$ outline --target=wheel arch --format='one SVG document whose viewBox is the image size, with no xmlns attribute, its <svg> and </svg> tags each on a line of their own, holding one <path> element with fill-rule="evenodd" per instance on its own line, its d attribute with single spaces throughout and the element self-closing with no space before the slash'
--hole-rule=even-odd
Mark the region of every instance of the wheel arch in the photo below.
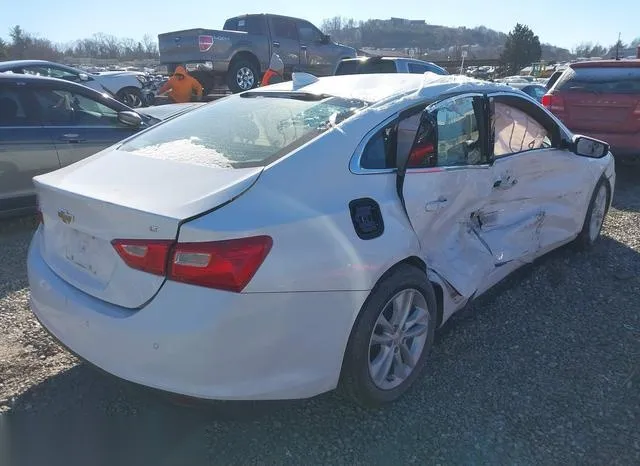
<svg viewBox="0 0 640 466">
<path fill-rule="evenodd" d="M 436 298 L 437 311 L 437 328 L 441 325 L 443 319 L 444 303 L 444 291 L 441 284 L 433 280 L 429 279 L 427 264 L 419 256 L 410 255 L 392 265 L 377 279 L 372 290 L 375 288 L 398 268 L 404 265 L 409 265 L 418 269 L 424 273 L 426 278 L 430 283 L 433 286 Z M 358 311 L 358 316 L 361 314 Z"/>
<path fill-rule="evenodd" d="M 261 74 L 261 67 L 260 62 L 257 57 L 254 53 L 248 50 L 237 50 L 231 58 L 229 62 L 229 68 L 236 62 L 243 59 L 250 61 L 255 65 L 259 77 Z"/>
</svg>

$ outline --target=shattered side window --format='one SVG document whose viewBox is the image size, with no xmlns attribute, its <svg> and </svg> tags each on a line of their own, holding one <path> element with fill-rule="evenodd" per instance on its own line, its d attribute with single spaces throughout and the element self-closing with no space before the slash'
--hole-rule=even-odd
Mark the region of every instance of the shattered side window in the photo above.
<svg viewBox="0 0 640 466">
<path fill-rule="evenodd" d="M 494 155 L 496 158 L 506 156 L 512 154 L 530 150 L 534 150 L 551 146 L 551 140 L 547 131 L 540 123 L 523 111 L 496 101 L 494 113 L 495 136 L 494 147 Z"/>
<path fill-rule="evenodd" d="M 437 110 L 436 116 L 438 137 L 437 150 L 437 166 L 475 165 L 483 162 L 478 121 L 473 103 L 473 97 L 462 97 L 453 100 Z"/>
</svg>

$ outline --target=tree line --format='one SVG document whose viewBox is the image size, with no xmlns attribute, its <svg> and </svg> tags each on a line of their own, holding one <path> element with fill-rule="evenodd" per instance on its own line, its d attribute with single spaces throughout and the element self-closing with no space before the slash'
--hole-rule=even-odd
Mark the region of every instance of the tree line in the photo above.
<svg viewBox="0 0 640 466">
<path fill-rule="evenodd" d="M 41 59 L 45 60 L 58 61 L 64 58 L 83 58 L 133 60 L 138 59 L 157 59 L 159 56 L 157 40 L 146 34 L 140 42 L 129 38 L 119 38 L 112 35 L 97 33 L 90 38 L 81 39 L 67 44 L 55 44 L 48 39 L 39 37 L 25 31 L 18 25 L 9 30 L 9 42 L 0 38 L 0 60 Z"/>
<path fill-rule="evenodd" d="M 355 47 L 394 48 L 402 50 L 411 49 L 417 57 L 432 60 L 460 59 L 464 49 L 468 52 L 467 57 L 480 59 L 501 57 L 505 64 L 510 63 L 509 68 L 513 68 L 543 59 L 547 61 L 565 61 L 575 57 L 614 57 L 616 49 L 623 50 L 640 45 L 640 36 L 627 45 L 621 41 L 608 47 L 584 41 L 575 47 L 572 54 L 569 50 L 541 43 L 538 37 L 527 26 L 518 24 L 507 34 L 481 26 L 474 28 L 459 27 L 455 28 L 428 24 L 423 21 L 410 21 L 401 19 L 356 21 L 355 19 L 336 16 L 323 20 L 321 29 L 335 40 Z M 0 39 L 0 60 L 17 59 L 42 59 L 56 61 L 66 58 L 81 58 L 128 60 L 157 59 L 159 55 L 156 39 L 146 34 L 141 41 L 101 33 L 66 44 L 58 44 L 25 31 L 17 24 L 9 32 L 9 40 Z"/>
<path fill-rule="evenodd" d="M 578 57 L 592 58 L 595 57 L 614 57 L 616 54 L 616 49 L 620 54 L 625 50 L 630 48 L 634 49 L 640 45 L 640 37 L 637 37 L 628 44 L 627 44 L 620 40 L 608 47 L 597 43 L 593 44 L 592 42 L 583 42 L 575 46 L 574 50 L 574 54 Z"/>
</svg>

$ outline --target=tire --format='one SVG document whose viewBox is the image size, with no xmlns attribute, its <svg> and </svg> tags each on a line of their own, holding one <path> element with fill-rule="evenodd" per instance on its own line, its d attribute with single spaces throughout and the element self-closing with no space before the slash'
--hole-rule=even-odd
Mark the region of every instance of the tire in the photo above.
<svg viewBox="0 0 640 466">
<path fill-rule="evenodd" d="M 600 234 L 608 209 L 611 193 L 609 183 L 605 178 L 601 178 L 594 189 L 583 225 L 583 228 L 574 242 L 575 246 L 580 250 L 588 250 L 595 244 Z"/>
<path fill-rule="evenodd" d="M 232 62 L 227 72 L 227 85 L 232 93 L 236 93 L 246 91 L 256 87 L 258 84 L 258 72 L 256 64 L 250 60 L 240 58 L 240 59 L 232 61 Z"/>
<path fill-rule="evenodd" d="M 215 79 L 211 71 L 201 70 L 193 70 L 190 74 L 193 78 L 197 80 L 203 88 L 203 97 L 209 95 L 215 86 Z"/>
<path fill-rule="evenodd" d="M 390 273 L 376 285 L 364 304 L 351 332 L 343 363 L 339 387 L 340 391 L 364 407 L 377 407 L 397 400 L 407 391 L 423 371 L 433 342 L 437 323 L 437 305 L 434 290 L 424 272 L 413 266 L 403 263 Z M 405 329 L 417 335 L 403 340 L 401 331 L 395 330 L 395 336 L 389 336 L 394 327 L 393 302 L 401 303 L 403 298 L 407 298 L 413 292 L 414 299 L 404 322 L 416 322 Z M 406 364 L 410 360 L 414 361 L 413 368 Z M 387 367 L 379 361 L 387 361 Z M 398 378 L 396 371 L 402 372 Z M 385 318 L 386 322 L 379 319 Z"/>
<path fill-rule="evenodd" d="M 139 108 L 144 106 L 143 96 L 139 88 L 132 87 L 127 87 L 120 90 L 116 95 L 119 101 L 132 108 Z"/>
</svg>

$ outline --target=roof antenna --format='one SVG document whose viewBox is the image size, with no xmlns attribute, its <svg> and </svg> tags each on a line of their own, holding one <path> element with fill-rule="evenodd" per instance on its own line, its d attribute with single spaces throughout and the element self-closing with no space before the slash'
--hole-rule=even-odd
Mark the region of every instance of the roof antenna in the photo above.
<svg viewBox="0 0 640 466">
<path fill-rule="evenodd" d="M 618 40 L 616 44 L 616 55 L 615 59 L 617 60 L 621 59 L 619 57 L 619 50 L 621 37 L 621 33 L 619 32 Z"/>
</svg>

